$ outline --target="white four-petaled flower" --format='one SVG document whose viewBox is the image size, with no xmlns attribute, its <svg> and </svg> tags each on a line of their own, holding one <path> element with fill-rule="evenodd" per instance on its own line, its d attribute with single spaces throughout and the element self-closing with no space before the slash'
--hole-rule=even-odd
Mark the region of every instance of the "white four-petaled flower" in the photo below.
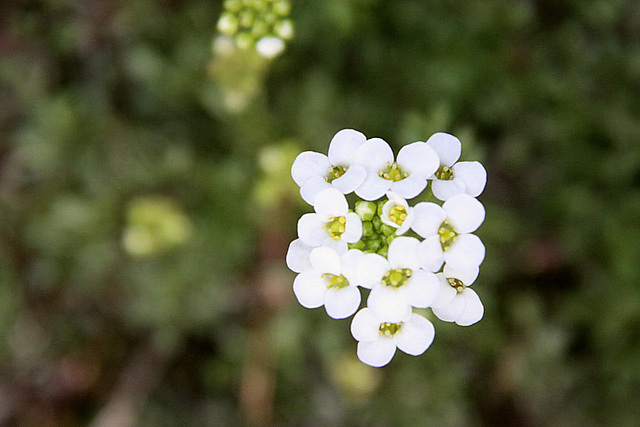
<svg viewBox="0 0 640 427">
<path fill-rule="evenodd" d="M 315 214 L 311 213 L 304 214 L 298 221 L 298 235 L 301 241 L 310 247 L 327 246 L 332 247 L 340 252 L 345 252 L 349 243 L 354 243 L 360 240 L 363 232 L 361 219 L 357 214 L 349 211 L 348 203 L 344 195 L 336 189 L 328 188 L 317 194 L 314 203 Z"/>
<path fill-rule="evenodd" d="M 301 305 L 307 308 L 316 308 L 324 305 L 327 313 L 330 317 L 338 319 L 345 318 L 355 313 L 359 306 L 362 297 L 357 287 L 358 283 L 355 267 L 358 261 L 363 255 L 361 251 L 353 249 L 340 256 L 334 249 L 327 247 L 318 247 L 311 251 L 309 259 L 311 268 L 299 274 L 294 280 L 293 289 L 296 296 Z"/>
<path fill-rule="evenodd" d="M 344 194 L 349 194 L 362 184 L 366 177 L 366 169 L 361 165 L 353 164 L 354 153 L 366 140 L 365 134 L 352 129 L 342 129 L 332 139 L 329 146 L 328 156 L 323 154 L 311 151 L 306 151 L 299 154 L 293 163 L 291 171 L 293 179 L 299 186 L 302 198 L 309 204 L 313 204 L 317 194 L 324 189 L 334 187 Z"/>
<path fill-rule="evenodd" d="M 486 184 L 487 175 L 483 165 L 476 161 L 469 161 L 457 162 L 461 153 L 461 143 L 458 138 L 452 135 L 444 133 L 436 133 L 429 138 L 426 142 L 436 153 L 439 159 L 440 165 L 432 176 L 428 177 L 432 180 L 432 191 L 434 196 L 440 200 L 445 201 L 455 195 L 463 193 L 476 197 L 482 193 Z"/>
<path fill-rule="evenodd" d="M 422 354 L 431 344 L 435 336 L 435 329 L 430 321 L 416 313 L 410 313 L 405 317 L 397 322 L 387 322 L 380 318 L 369 308 L 364 308 L 354 316 L 351 326 L 351 333 L 358 342 L 357 353 L 358 358 L 365 364 L 376 367 L 380 367 L 389 363 L 393 357 L 397 348 L 408 354 L 415 356 Z"/>
<path fill-rule="evenodd" d="M 457 270 L 445 265 L 443 272 L 437 274 L 440 284 L 440 291 L 437 298 L 432 304 L 433 313 L 441 320 L 449 322 L 454 322 L 461 326 L 468 326 L 478 322 L 483 317 L 484 311 L 484 307 L 475 291 L 469 288 L 477 278 L 479 271 L 478 267 L 467 270 Z"/>
<path fill-rule="evenodd" d="M 366 180 L 354 190 L 358 196 L 369 201 L 377 200 L 390 190 L 406 199 L 411 199 L 424 190 L 427 184 L 427 179 L 437 171 L 439 163 L 437 155 L 433 149 L 423 142 L 414 142 L 401 148 L 395 162 L 393 151 L 387 142 L 380 138 L 371 138 L 357 148 L 354 154 L 354 164 L 365 166 L 366 172 Z"/>
<path fill-rule="evenodd" d="M 424 261 L 419 239 L 401 236 L 394 239 L 388 247 L 388 258 L 372 253 L 365 254 L 360 258 L 357 270 L 361 286 L 372 289 L 367 301 L 368 307 L 381 319 L 388 322 L 399 322 L 406 318 L 411 311 L 413 307 L 424 308 L 429 307 L 432 301 L 436 298 L 439 287 L 438 280 L 434 274 L 420 268 Z"/>
<path fill-rule="evenodd" d="M 388 201 L 384 203 L 382 207 L 381 222 L 392 227 L 397 229 L 395 232 L 398 236 L 403 234 L 409 230 L 414 217 L 413 208 L 409 206 L 408 202 L 397 194 L 392 192 L 386 192 Z"/>
<path fill-rule="evenodd" d="M 434 203 L 426 202 L 418 203 L 414 208 L 415 216 L 410 227 L 418 234 L 425 239 L 421 244 L 426 260 L 423 266 L 426 270 L 435 272 L 440 270 L 444 261 L 454 269 L 465 270 L 477 267 L 484 261 L 485 248 L 482 242 L 476 235 L 472 234 L 483 222 L 485 215 L 485 210 L 482 204 L 476 199 L 466 194 L 459 194 L 452 197 L 441 206 Z"/>
</svg>

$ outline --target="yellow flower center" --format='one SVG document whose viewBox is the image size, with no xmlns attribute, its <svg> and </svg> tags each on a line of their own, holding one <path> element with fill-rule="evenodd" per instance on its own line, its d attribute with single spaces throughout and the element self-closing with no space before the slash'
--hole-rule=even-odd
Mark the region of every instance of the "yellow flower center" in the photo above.
<svg viewBox="0 0 640 427">
<path fill-rule="evenodd" d="M 448 250 L 458 237 L 458 233 L 456 229 L 446 220 L 440 225 L 438 230 L 439 240 L 441 244 L 443 251 Z"/>
<path fill-rule="evenodd" d="M 402 323 L 392 323 L 386 322 L 379 325 L 379 333 L 387 337 L 391 337 L 395 334 L 401 329 Z"/>
<path fill-rule="evenodd" d="M 346 219 L 343 215 L 338 217 L 331 217 L 328 222 L 323 225 L 323 228 L 327 230 L 328 234 L 335 240 L 339 240 L 341 236 L 345 230 Z"/>
<path fill-rule="evenodd" d="M 390 180 L 396 182 L 408 177 L 410 173 L 404 172 L 396 162 L 393 162 L 390 166 L 388 162 L 387 164 L 386 170 L 381 170 L 378 172 L 379 176 L 385 179 Z"/>
<path fill-rule="evenodd" d="M 321 275 L 322 278 L 326 280 L 327 289 L 341 289 L 348 286 L 349 284 L 348 280 L 342 275 L 335 275 L 328 273 L 326 273 Z"/>
<path fill-rule="evenodd" d="M 441 180 L 452 180 L 454 179 L 453 172 L 452 168 L 448 166 L 442 165 L 435 174 L 436 178 L 440 179 Z"/>
<path fill-rule="evenodd" d="M 412 275 L 412 269 L 403 269 L 399 268 L 392 270 L 388 271 L 383 277 L 382 282 L 383 285 L 388 286 L 395 288 L 398 288 L 406 284 L 406 283 Z"/>
</svg>

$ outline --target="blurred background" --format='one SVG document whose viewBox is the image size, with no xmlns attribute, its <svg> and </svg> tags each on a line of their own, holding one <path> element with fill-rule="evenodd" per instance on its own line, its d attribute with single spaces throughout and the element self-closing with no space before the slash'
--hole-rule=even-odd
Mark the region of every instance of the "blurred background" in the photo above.
<svg viewBox="0 0 640 427">
<path fill-rule="evenodd" d="M 630 426 L 640 425 L 640 3 L 632 0 L 396 0 L 244 0 L 218 1 L 14 0 L 0 6 L 0 426 L 184 426 L 243 425 Z M 301 150 L 326 152 L 332 136 L 345 127 L 387 140 L 395 148 L 445 130 L 463 141 L 463 159 L 483 161 L 490 178 L 481 199 L 488 215 L 478 234 L 488 247 L 475 287 L 486 307 L 484 320 L 468 328 L 437 321 L 434 345 L 420 358 L 400 353 L 382 370 L 358 362 L 348 320 L 332 320 L 322 309 L 306 310 L 296 303 L 284 257 L 300 214 L 309 212 L 290 177 L 290 164 Z"/>
</svg>

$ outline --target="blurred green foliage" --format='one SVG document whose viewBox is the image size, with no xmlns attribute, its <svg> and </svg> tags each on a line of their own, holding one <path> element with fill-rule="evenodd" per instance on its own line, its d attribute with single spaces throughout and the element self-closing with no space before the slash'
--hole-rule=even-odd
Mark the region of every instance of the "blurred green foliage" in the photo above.
<svg viewBox="0 0 640 427">
<path fill-rule="evenodd" d="M 223 3 L 202 0 L 176 1 L 45 0 L 2 3 L 0 34 L 0 424 L 13 425 L 181 425 L 475 425 L 634 426 L 640 418 L 640 163 L 640 3 L 630 0 L 489 0 L 469 1 L 297 0 L 290 13 L 297 32 L 281 56 L 270 61 L 251 53 L 212 48 Z M 490 177 L 481 200 L 487 208 L 487 220 L 478 233 L 487 246 L 487 257 L 475 286 L 487 309 L 483 321 L 466 329 L 434 320 L 437 339 L 420 358 L 398 354 L 388 367 L 376 370 L 358 363 L 347 320 L 332 320 L 321 311 L 300 308 L 290 291 L 294 275 L 283 264 L 299 215 L 307 210 L 289 176 L 289 166 L 300 150 L 326 151 L 332 135 L 346 126 L 388 140 L 395 148 L 445 130 L 463 140 L 463 158 L 483 161 Z"/>
</svg>

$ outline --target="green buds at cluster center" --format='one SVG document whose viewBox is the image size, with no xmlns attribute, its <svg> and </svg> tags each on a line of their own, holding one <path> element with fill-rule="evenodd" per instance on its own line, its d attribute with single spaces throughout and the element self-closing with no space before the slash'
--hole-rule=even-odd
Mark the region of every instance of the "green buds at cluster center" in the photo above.
<svg viewBox="0 0 640 427">
<path fill-rule="evenodd" d="M 464 292 L 465 286 L 461 280 L 454 278 L 447 278 L 447 280 L 450 286 L 457 290 L 458 293 Z"/>
<path fill-rule="evenodd" d="M 383 285 L 398 288 L 406 284 L 406 283 L 412 275 L 412 269 L 405 269 L 399 268 L 392 270 L 388 271 L 383 277 L 382 282 Z"/>
<path fill-rule="evenodd" d="M 347 287 L 349 284 L 348 280 L 342 275 L 335 275 L 328 273 L 326 273 L 321 275 L 322 278 L 326 280 L 327 289 L 341 289 Z"/>
<path fill-rule="evenodd" d="M 379 327 L 379 333 L 384 336 L 388 337 L 392 337 L 395 334 L 401 329 L 402 323 L 394 323 L 384 322 L 386 323 L 381 323 Z"/>
<path fill-rule="evenodd" d="M 329 172 L 325 178 L 326 181 L 330 183 L 335 179 L 340 178 L 347 170 L 348 169 L 344 167 L 339 165 L 335 165 L 337 166 L 332 166 L 329 170 Z"/>
<path fill-rule="evenodd" d="M 381 169 L 378 174 L 382 178 L 396 182 L 408 177 L 409 176 L 408 172 L 403 172 L 397 162 L 393 162 L 391 165 L 387 163 L 387 167 L 386 171 Z"/>
<path fill-rule="evenodd" d="M 437 178 L 441 180 L 453 180 L 454 176 L 453 175 L 453 171 L 451 167 L 444 165 L 437 170 L 435 174 L 436 178 Z"/>
<path fill-rule="evenodd" d="M 457 231 L 446 219 L 440 226 L 438 230 L 439 240 L 441 244 L 443 251 L 448 250 L 455 241 L 458 235 Z"/>
<path fill-rule="evenodd" d="M 343 215 L 338 217 L 331 217 L 328 222 L 323 225 L 323 228 L 327 230 L 328 234 L 335 240 L 339 240 L 341 236 L 345 230 L 346 219 Z"/>
</svg>

